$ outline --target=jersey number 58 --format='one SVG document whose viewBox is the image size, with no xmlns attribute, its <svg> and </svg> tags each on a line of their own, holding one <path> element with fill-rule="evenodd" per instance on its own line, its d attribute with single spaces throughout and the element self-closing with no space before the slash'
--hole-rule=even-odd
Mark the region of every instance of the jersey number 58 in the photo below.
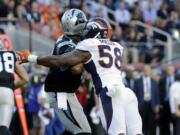
<svg viewBox="0 0 180 135">
<path fill-rule="evenodd" d="M 100 58 L 104 58 L 108 59 L 108 63 L 107 61 L 106 63 L 104 59 L 100 60 L 99 59 L 99 63 L 102 67 L 107 68 L 111 68 L 113 65 L 114 64 L 117 69 L 120 70 L 121 66 L 121 53 L 120 49 L 116 47 L 112 49 L 110 46 L 104 45 L 100 45 L 98 46 L 99 52 L 99 54 Z M 116 57 L 113 57 L 114 56 Z"/>
</svg>

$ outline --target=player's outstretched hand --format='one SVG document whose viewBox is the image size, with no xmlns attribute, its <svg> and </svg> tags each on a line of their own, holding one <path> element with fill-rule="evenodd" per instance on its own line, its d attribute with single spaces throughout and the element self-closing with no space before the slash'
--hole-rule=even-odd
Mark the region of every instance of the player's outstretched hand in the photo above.
<svg viewBox="0 0 180 135">
<path fill-rule="evenodd" d="M 25 63 L 29 62 L 28 61 L 28 56 L 32 54 L 31 53 L 29 50 L 24 50 L 22 51 L 16 51 L 16 53 L 19 57 L 18 60 L 20 64 Z"/>
</svg>

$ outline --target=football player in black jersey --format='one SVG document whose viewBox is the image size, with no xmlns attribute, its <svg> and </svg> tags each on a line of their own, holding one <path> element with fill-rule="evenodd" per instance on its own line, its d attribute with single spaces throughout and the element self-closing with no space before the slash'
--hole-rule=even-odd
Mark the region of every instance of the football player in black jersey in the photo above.
<svg viewBox="0 0 180 135">
<path fill-rule="evenodd" d="M 76 97 L 75 92 L 78 88 L 80 85 L 82 72 L 83 68 L 82 64 L 80 64 L 73 67 L 68 67 L 50 68 L 48 75 L 45 82 L 45 89 L 49 94 L 49 100 L 51 107 L 53 107 L 60 120 L 61 120 L 65 127 L 67 131 L 71 132 L 73 134 L 80 135 L 87 135 L 91 134 L 91 130 L 89 124 L 81 106 Z M 85 15 L 81 10 L 77 9 L 73 9 L 66 11 L 63 15 L 61 21 L 62 28 L 64 32 L 64 35 L 57 40 L 53 51 L 53 55 L 59 55 L 73 50 L 75 47 L 78 41 L 80 41 L 80 36 L 87 20 Z M 64 106 L 64 105 L 59 105 L 58 103 L 62 104 L 62 102 L 66 102 L 65 103 L 65 109 L 63 109 L 59 106 Z M 61 100 L 64 99 L 64 101 Z"/>
<path fill-rule="evenodd" d="M 0 124 L 1 128 L 9 128 L 9 125 L 12 117 L 14 106 L 14 97 L 13 90 L 16 88 L 21 87 L 29 81 L 29 78 L 27 73 L 23 67 L 16 61 L 16 56 L 14 51 L 8 51 L 4 49 L 4 44 L 3 40 L 0 39 Z M 14 79 L 14 75 L 15 73 L 19 76 L 20 80 L 16 81 Z"/>
</svg>

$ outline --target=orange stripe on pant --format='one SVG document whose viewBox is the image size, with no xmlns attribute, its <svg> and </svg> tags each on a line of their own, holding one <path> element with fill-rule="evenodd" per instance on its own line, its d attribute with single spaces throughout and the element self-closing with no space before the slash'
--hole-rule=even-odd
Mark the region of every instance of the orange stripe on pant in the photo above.
<svg viewBox="0 0 180 135">
<path fill-rule="evenodd" d="M 17 107 L 19 113 L 20 119 L 22 126 L 24 134 L 24 135 L 28 135 L 28 130 L 26 117 L 26 113 L 25 112 L 23 99 L 21 89 L 19 88 L 20 89 L 16 89 L 14 92 L 15 99 Z"/>
</svg>

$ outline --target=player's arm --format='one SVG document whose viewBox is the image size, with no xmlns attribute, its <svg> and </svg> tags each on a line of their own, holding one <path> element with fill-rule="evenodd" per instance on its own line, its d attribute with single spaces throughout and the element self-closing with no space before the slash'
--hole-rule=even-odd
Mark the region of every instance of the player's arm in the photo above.
<svg viewBox="0 0 180 135">
<path fill-rule="evenodd" d="M 72 51 L 61 55 L 45 56 L 39 56 L 33 55 L 27 50 L 25 50 L 21 52 L 17 52 L 17 53 L 20 57 L 21 64 L 22 63 L 29 62 L 33 62 L 38 64 L 41 65 L 48 67 L 52 67 L 69 66 L 73 66 L 78 64 L 83 63 L 90 59 L 91 55 L 90 53 L 86 51 L 81 51 L 76 49 Z"/>
<path fill-rule="evenodd" d="M 80 63 L 80 64 L 73 66 L 70 68 L 70 72 L 75 75 L 82 73 L 84 69 L 83 63 Z"/>
<path fill-rule="evenodd" d="M 15 68 L 15 73 L 19 76 L 19 80 L 17 81 L 15 81 L 15 89 L 23 86 L 29 82 L 29 77 L 25 69 L 17 62 L 16 61 Z"/>
<path fill-rule="evenodd" d="M 60 55 L 62 55 L 62 54 L 70 52 L 74 50 L 74 47 L 71 45 L 67 44 L 56 48 L 54 48 L 58 50 L 55 50 L 59 52 L 56 52 Z M 73 66 L 69 67 L 68 69 L 72 74 L 77 75 L 83 72 L 84 68 L 83 67 L 83 63 Z"/>
<path fill-rule="evenodd" d="M 37 57 L 37 64 L 38 64 L 49 67 L 58 67 L 63 65 L 68 66 L 73 66 L 78 64 L 83 63 L 89 59 L 90 58 L 90 54 L 89 52 L 85 52 L 77 50 L 74 50 L 68 53 L 66 53 L 62 55 L 52 56 L 47 56 Z"/>
</svg>

